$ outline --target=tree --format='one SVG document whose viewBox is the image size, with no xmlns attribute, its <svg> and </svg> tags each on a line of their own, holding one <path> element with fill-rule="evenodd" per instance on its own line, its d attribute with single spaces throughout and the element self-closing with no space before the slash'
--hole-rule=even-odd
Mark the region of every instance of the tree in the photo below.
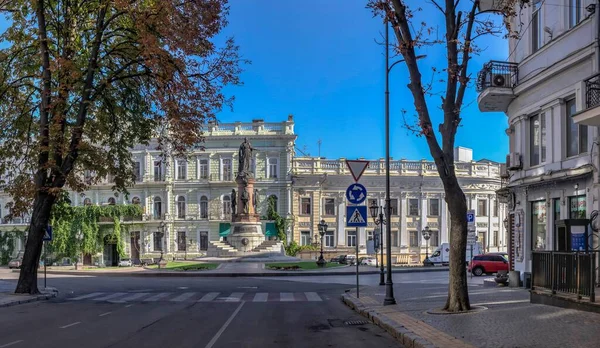
<svg viewBox="0 0 600 348">
<path fill-rule="evenodd" d="M 466 199 L 456 176 L 454 164 L 454 152 L 455 137 L 461 122 L 461 111 L 464 106 L 465 91 L 470 84 L 471 76 L 468 71 L 470 57 L 480 51 L 473 41 L 482 36 L 503 34 L 512 36 L 518 34 L 509 27 L 510 22 L 505 20 L 506 28 L 492 20 L 487 13 L 478 12 L 479 0 L 431 0 L 424 2 L 418 1 L 419 6 L 423 3 L 431 6 L 430 10 L 442 12 L 445 33 L 442 39 L 435 39 L 436 29 L 424 22 L 417 22 L 415 14 L 423 10 L 415 5 L 409 5 L 409 0 L 369 0 L 368 6 L 390 23 L 396 37 L 398 53 L 403 57 L 410 76 L 408 87 L 413 97 L 416 116 L 416 125 L 404 124 L 411 130 L 424 137 L 435 163 L 445 191 L 445 197 L 450 214 L 450 256 L 449 285 L 448 297 L 444 309 L 450 312 L 466 311 L 470 309 L 467 283 L 466 264 L 467 224 L 466 216 L 467 210 Z M 416 50 L 426 45 L 444 45 L 447 64 L 443 69 L 432 68 L 432 81 L 443 79 L 445 86 L 441 94 L 441 110 L 443 114 L 443 121 L 439 126 L 440 142 L 432 124 L 431 101 L 428 97 L 438 95 L 433 82 L 424 83 L 417 60 Z M 498 12 L 507 19 L 515 14 L 518 3 L 529 2 L 526 0 L 505 0 Z M 436 77 L 444 73 L 445 77 Z"/>
<path fill-rule="evenodd" d="M 246 62 L 238 56 L 238 48 L 231 37 L 219 45 L 217 36 L 227 23 L 228 0 L 35 0 L 0 0 L 0 14 L 8 18 L 10 25 L 0 38 L 5 45 L 0 51 L 0 173 L 5 180 L 5 191 L 12 195 L 11 215 L 31 211 L 31 221 L 16 293 L 37 293 L 37 266 L 41 252 L 43 234 L 58 196 L 66 188 L 81 191 L 110 174 L 115 180 L 113 190 L 127 194 L 126 188 L 134 183 L 133 164 L 129 150 L 137 143 L 148 144 L 151 138 L 157 137 L 157 148 L 167 154 L 175 153 L 183 156 L 189 147 L 201 147 L 203 125 L 224 106 L 231 106 L 232 99 L 225 96 L 222 90 L 226 84 L 239 84 L 240 63 Z M 96 174 L 93 181 L 86 181 L 83 174 L 86 169 Z"/>
</svg>

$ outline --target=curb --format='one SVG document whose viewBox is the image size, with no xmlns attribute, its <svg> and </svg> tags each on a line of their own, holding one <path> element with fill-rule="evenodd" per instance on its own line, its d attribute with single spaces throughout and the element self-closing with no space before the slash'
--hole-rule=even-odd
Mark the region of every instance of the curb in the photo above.
<svg viewBox="0 0 600 348">
<path fill-rule="evenodd" d="M 251 273 L 247 272 L 209 273 L 178 271 L 150 272 L 143 271 L 133 272 L 107 272 L 95 271 L 91 272 L 81 271 L 52 271 L 48 270 L 47 274 L 66 275 L 99 276 L 126 277 L 280 277 L 303 276 L 328 276 L 355 275 L 355 272 L 344 272 L 326 271 L 318 272 L 304 271 L 282 272 L 273 271 L 271 272 L 261 272 Z M 437 268 L 411 269 L 406 269 L 392 270 L 392 273 L 420 273 L 448 271 L 448 268 L 435 267 Z M 380 271 L 368 271 L 359 273 L 362 275 L 367 275 L 380 274 Z"/>
<path fill-rule="evenodd" d="M 15 306 L 21 304 L 29 303 L 34 302 L 45 300 L 48 300 L 52 298 L 57 297 L 58 293 L 58 291 L 52 291 L 52 293 L 42 294 L 35 297 L 23 299 L 24 300 L 15 301 L 8 303 L 0 304 L 0 308 Z"/>
<path fill-rule="evenodd" d="M 373 323 L 386 331 L 399 342 L 408 348 L 430 348 L 437 347 L 404 327 L 389 319 L 385 316 L 355 300 L 346 294 L 342 294 L 341 297 L 343 303 L 361 315 L 369 319 Z"/>
</svg>

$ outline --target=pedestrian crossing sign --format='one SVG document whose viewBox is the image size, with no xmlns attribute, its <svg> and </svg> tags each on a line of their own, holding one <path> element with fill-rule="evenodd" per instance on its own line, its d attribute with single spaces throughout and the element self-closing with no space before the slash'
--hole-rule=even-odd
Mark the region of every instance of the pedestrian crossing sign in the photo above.
<svg viewBox="0 0 600 348">
<path fill-rule="evenodd" d="M 367 227 L 367 206 L 346 206 L 346 227 Z"/>
</svg>

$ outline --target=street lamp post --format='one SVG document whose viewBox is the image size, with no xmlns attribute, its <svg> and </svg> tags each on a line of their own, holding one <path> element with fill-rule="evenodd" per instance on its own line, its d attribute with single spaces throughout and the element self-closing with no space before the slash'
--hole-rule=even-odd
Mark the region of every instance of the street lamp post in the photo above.
<svg viewBox="0 0 600 348">
<path fill-rule="evenodd" d="M 426 243 L 426 256 L 423 262 L 424 265 L 427 266 L 431 263 L 428 256 L 428 251 L 429 241 L 431 237 L 429 226 L 425 226 L 425 227 L 422 232 L 423 238 L 425 239 Z"/>
<path fill-rule="evenodd" d="M 385 285 L 384 278 L 383 254 L 383 225 L 388 224 L 384 218 L 384 214 L 383 213 L 384 209 L 380 206 L 379 206 L 374 200 L 369 208 L 371 215 L 373 219 L 375 224 L 380 227 L 380 245 L 381 253 L 380 276 L 380 281 L 379 285 Z M 389 239 L 388 242 L 389 245 Z M 389 269 L 389 263 L 388 266 Z"/>
<path fill-rule="evenodd" d="M 318 226 L 321 244 L 320 256 L 317 262 L 316 262 L 319 267 L 325 267 L 326 263 L 326 262 L 323 256 L 323 238 L 325 234 L 328 227 L 324 220 L 321 220 Z"/>
<path fill-rule="evenodd" d="M 161 221 L 158 227 L 158 231 L 161 237 L 161 244 L 160 256 L 158 264 L 160 269 L 162 265 L 163 265 L 163 262 L 166 266 L 166 263 L 163 258 L 164 254 L 165 244 L 165 225 L 164 221 Z"/>
</svg>

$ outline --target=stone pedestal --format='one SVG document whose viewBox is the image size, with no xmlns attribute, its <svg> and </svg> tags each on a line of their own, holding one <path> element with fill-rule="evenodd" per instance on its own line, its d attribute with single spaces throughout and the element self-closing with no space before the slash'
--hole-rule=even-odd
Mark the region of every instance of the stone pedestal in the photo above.
<svg viewBox="0 0 600 348">
<path fill-rule="evenodd" d="M 246 252 L 251 251 L 265 241 L 265 236 L 262 230 L 262 225 L 260 221 L 260 217 L 256 212 L 253 204 L 254 196 L 254 186 L 255 180 L 250 173 L 240 173 L 236 178 L 236 182 L 238 186 L 236 201 L 236 214 L 233 215 L 232 220 L 231 232 L 227 239 L 230 245 L 239 251 Z M 244 209 L 244 205 L 242 199 L 242 195 L 244 191 L 248 192 L 248 197 L 247 210 Z"/>
</svg>

